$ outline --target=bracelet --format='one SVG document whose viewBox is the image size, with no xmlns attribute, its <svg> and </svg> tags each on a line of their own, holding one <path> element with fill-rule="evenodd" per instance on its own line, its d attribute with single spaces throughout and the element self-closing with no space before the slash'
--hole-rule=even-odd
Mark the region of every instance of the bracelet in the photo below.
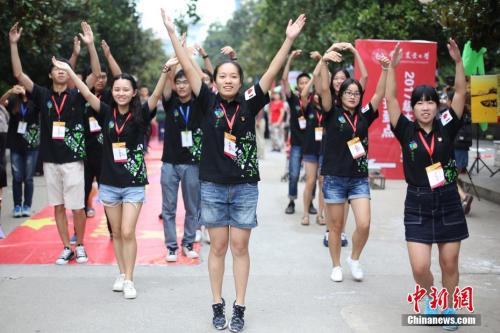
<svg viewBox="0 0 500 333">
<path fill-rule="evenodd" d="M 239 58 L 236 57 L 235 58 L 231 58 L 231 61 L 235 61 Z"/>
<path fill-rule="evenodd" d="M 208 54 L 201 57 L 204 59 L 205 59 L 209 57 Z"/>
<path fill-rule="evenodd" d="M 162 69 L 162 73 L 167 73 L 172 69 L 169 67 L 168 66 L 167 70 Z"/>
</svg>

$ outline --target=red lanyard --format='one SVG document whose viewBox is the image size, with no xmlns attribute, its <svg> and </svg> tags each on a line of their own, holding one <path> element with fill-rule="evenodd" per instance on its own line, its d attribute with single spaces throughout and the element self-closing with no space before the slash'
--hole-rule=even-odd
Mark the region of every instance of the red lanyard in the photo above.
<svg viewBox="0 0 500 333">
<path fill-rule="evenodd" d="M 224 115 L 226 119 L 229 129 L 229 133 L 231 133 L 234 125 L 235 120 L 240 108 L 240 106 L 238 103 L 236 110 L 236 111 L 233 116 L 231 120 L 230 121 L 227 115 L 226 110 L 222 103 L 220 103 L 220 107 L 221 107 L 224 113 Z"/>
<path fill-rule="evenodd" d="M 320 115 L 320 112 L 316 111 L 316 117 L 318 121 L 318 126 L 321 126 L 321 123 L 323 118 L 323 114 Z"/>
<path fill-rule="evenodd" d="M 433 162 L 433 160 L 432 156 L 434 151 L 435 145 L 435 139 L 434 134 L 432 135 L 431 146 L 428 145 L 424 137 L 420 131 L 418 132 L 421 142 L 422 142 L 430 157 L 431 161 L 432 164 Z"/>
<path fill-rule="evenodd" d="M 121 127 L 119 127 L 117 122 L 117 118 L 116 113 L 117 115 L 116 109 L 115 107 L 114 111 L 115 129 L 116 135 L 117 133 L 118 141 L 120 136 L 120 135 L 122 132 L 125 126 L 125 125 L 130 118 L 131 117 L 131 113 L 129 112 L 126 118 Z"/>
<path fill-rule="evenodd" d="M 60 105 L 58 105 L 53 95 L 52 94 L 51 98 L 54 104 L 55 109 L 58 115 L 58 119 L 60 120 L 60 115 L 63 109 L 67 96 L 67 94 L 64 94 L 62 101 Z"/>
<path fill-rule="evenodd" d="M 344 113 L 344 117 L 346 118 L 353 130 L 354 135 L 356 133 L 358 118 L 356 114 L 354 117 L 354 123 L 351 121 L 349 116 L 345 111 Z"/>
</svg>

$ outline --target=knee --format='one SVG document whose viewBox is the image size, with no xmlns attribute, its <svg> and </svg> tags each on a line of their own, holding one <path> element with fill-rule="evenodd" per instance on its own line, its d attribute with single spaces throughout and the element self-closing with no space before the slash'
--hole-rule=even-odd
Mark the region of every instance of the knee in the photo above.
<svg viewBox="0 0 500 333">
<path fill-rule="evenodd" d="M 443 274 L 445 274 L 449 275 L 454 274 L 458 272 L 458 256 L 450 258 L 448 258 L 444 259 L 440 257 L 440 266 Z"/>
<path fill-rule="evenodd" d="M 248 254 L 248 244 L 245 242 L 231 242 L 231 251 L 233 256 L 238 257 L 247 256 Z"/>
<path fill-rule="evenodd" d="M 211 254 L 212 254 L 217 257 L 224 257 L 226 254 L 228 246 L 228 242 L 226 241 L 220 241 L 214 242 L 212 238 L 211 240 L 210 249 Z"/>
<path fill-rule="evenodd" d="M 370 222 L 368 219 L 367 221 L 363 221 L 358 223 L 356 227 L 358 231 L 359 232 L 363 234 L 368 234 L 369 232 L 370 226 Z"/>
<path fill-rule="evenodd" d="M 122 228 L 121 233 L 121 238 L 126 241 L 131 241 L 135 240 L 135 230 L 134 230 L 130 228 Z M 113 237 L 115 236 L 113 233 Z"/>
<path fill-rule="evenodd" d="M 430 273 L 430 263 L 419 263 L 412 265 L 412 267 L 413 275 L 416 277 L 422 277 Z"/>
</svg>

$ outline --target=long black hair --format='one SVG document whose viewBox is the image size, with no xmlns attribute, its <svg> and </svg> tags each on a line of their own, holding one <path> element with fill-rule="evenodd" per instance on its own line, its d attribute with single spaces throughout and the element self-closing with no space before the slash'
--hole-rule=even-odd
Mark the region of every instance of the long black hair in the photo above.
<svg viewBox="0 0 500 333">
<path fill-rule="evenodd" d="M 132 120 L 144 129 L 144 122 L 141 108 L 141 104 L 139 96 L 137 92 L 138 87 L 136 81 L 132 75 L 125 73 L 120 74 L 113 77 L 110 85 L 112 90 L 114 86 L 115 81 L 122 79 L 130 81 L 133 89 L 137 93 L 132 98 L 129 104 L 129 111 L 132 115 Z M 111 105 L 112 109 L 117 108 L 117 104 L 113 96 Z"/>
<path fill-rule="evenodd" d="M 361 111 L 360 110 L 362 105 L 363 95 L 363 90 L 361 85 L 359 81 L 355 79 L 351 78 L 347 78 L 341 85 L 339 89 L 338 100 L 339 98 L 339 106 L 341 106 L 342 108 L 341 98 L 344 93 L 350 85 L 355 84 L 358 88 L 360 95 L 358 104 L 355 108 L 355 112 Z"/>
<path fill-rule="evenodd" d="M 340 72 L 343 72 L 346 77 L 346 80 L 351 78 L 350 74 L 345 68 L 341 67 L 334 69 L 331 75 L 330 82 L 330 90 L 332 98 L 332 104 L 335 105 L 341 106 L 341 102 L 340 98 L 341 94 L 339 89 L 339 95 L 335 90 L 333 85 L 333 81 L 336 74 Z"/>
</svg>

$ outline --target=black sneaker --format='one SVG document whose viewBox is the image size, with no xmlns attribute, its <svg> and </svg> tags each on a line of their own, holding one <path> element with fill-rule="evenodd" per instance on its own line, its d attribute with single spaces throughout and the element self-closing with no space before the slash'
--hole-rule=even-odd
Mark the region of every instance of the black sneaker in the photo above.
<svg viewBox="0 0 500 333">
<path fill-rule="evenodd" d="M 285 211 L 286 214 L 294 214 L 295 210 L 295 205 L 293 200 L 291 200 Z"/>
<path fill-rule="evenodd" d="M 329 231 L 327 230 L 324 235 L 323 241 L 323 245 L 326 247 L 328 247 L 328 243 Z"/>
<path fill-rule="evenodd" d="M 224 330 L 228 325 L 225 315 L 225 302 L 223 298 L 221 303 L 212 304 L 213 314 L 213 326 L 218 330 Z"/>
<path fill-rule="evenodd" d="M 55 263 L 59 265 L 63 265 L 68 263 L 74 256 L 74 252 L 68 247 L 65 247 L 58 258 Z"/>
<path fill-rule="evenodd" d="M 309 209 L 309 214 L 315 215 L 316 213 L 317 215 L 317 211 L 312 202 L 311 203 Z"/>
<path fill-rule="evenodd" d="M 246 308 L 245 306 L 235 305 L 237 304 L 233 303 L 233 314 L 231 320 L 229 324 L 229 330 L 232 332 L 240 332 L 243 330 L 244 326 L 244 321 L 243 316 L 244 318 L 244 312 Z"/>
</svg>

